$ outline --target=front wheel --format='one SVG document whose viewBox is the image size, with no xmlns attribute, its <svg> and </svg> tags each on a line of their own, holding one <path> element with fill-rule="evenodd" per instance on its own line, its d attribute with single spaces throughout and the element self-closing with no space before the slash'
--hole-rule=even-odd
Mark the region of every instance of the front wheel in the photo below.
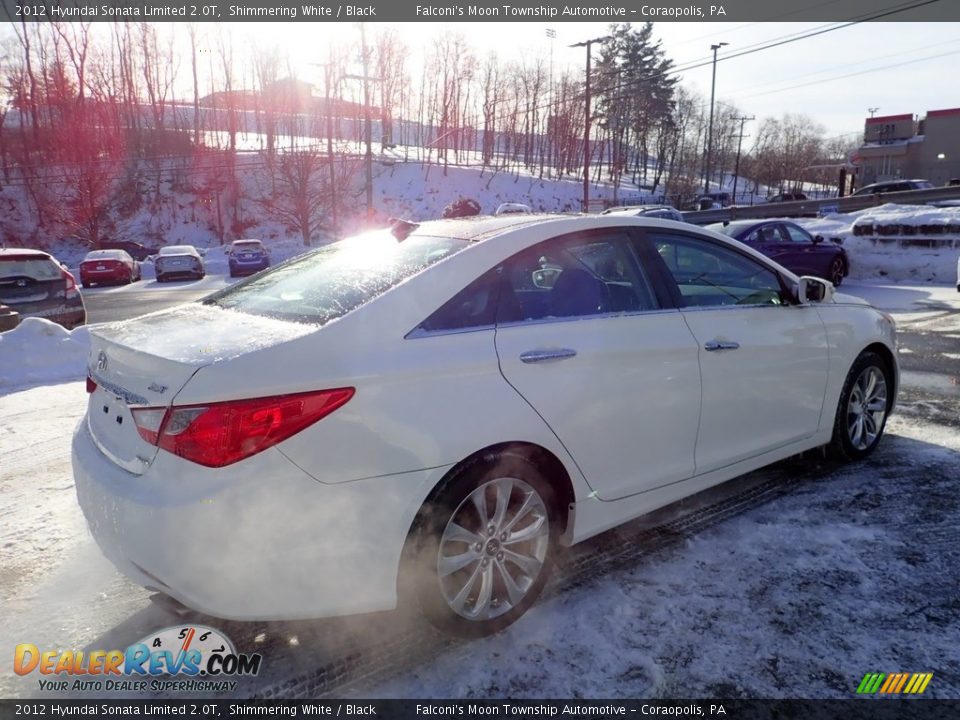
<svg viewBox="0 0 960 720">
<path fill-rule="evenodd" d="M 829 279 L 835 287 L 839 287 L 842 283 L 845 276 L 845 265 L 843 260 L 839 256 L 832 259 L 829 271 Z"/>
<path fill-rule="evenodd" d="M 546 581 L 559 536 L 560 525 L 554 491 L 529 459 L 508 452 L 485 456 L 454 473 L 437 488 L 420 511 L 407 544 L 402 579 L 416 597 L 426 618 L 439 629 L 460 637 L 479 637 L 495 633 L 516 621 L 536 601 Z"/>
<path fill-rule="evenodd" d="M 883 433 L 892 398 L 893 380 L 887 364 L 876 352 L 864 352 L 855 361 L 847 377 L 840 395 L 830 449 L 832 456 L 844 461 L 856 461 L 864 458 L 875 449 Z"/>
</svg>

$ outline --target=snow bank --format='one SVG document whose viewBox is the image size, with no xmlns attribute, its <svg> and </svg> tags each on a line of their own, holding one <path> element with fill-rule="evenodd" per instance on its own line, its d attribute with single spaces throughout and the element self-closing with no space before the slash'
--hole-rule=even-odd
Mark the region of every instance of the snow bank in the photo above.
<svg viewBox="0 0 960 720">
<path fill-rule="evenodd" d="M 898 205 L 893 203 L 844 214 L 832 214 L 823 218 L 795 220 L 809 231 L 829 238 L 841 236 L 850 258 L 850 278 L 857 280 L 878 280 L 936 282 L 955 282 L 960 241 L 960 207 L 941 207 Z M 937 247 L 924 247 L 912 244 L 919 240 L 948 241 Z"/>
<path fill-rule="evenodd" d="M 82 378 L 86 371 L 86 363 L 90 345 L 88 328 L 84 326 L 68 331 L 61 326 L 44 319 L 28 317 L 15 329 L 0 334 L 0 393 L 7 388 L 36 383 L 47 384 L 62 380 Z"/>
</svg>

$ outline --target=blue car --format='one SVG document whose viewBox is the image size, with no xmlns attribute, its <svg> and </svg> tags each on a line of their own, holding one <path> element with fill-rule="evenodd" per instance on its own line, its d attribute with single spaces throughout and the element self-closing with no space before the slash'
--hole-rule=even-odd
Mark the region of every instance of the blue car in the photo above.
<svg viewBox="0 0 960 720">
<path fill-rule="evenodd" d="M 228 250 L 230 276 L 234 277 L 258 272 L 270 266 L 270 260 L 269 253 L 260 240 L 254 239 L 234 240 Z"/>
<path fill-rule="evenodd" d="M 849 272 L 849 262 L 846 251 L 839 245 L 839 241 L 825 242 L 823 237 L 812 235 L 797 224 L 782 220 L 759 221 L 754 219 L 707 225 L 706 228 L 724 234 L 748 245 L 798 275 L 811 275 L 829 280 L 838 287 Z"/>
</svg>

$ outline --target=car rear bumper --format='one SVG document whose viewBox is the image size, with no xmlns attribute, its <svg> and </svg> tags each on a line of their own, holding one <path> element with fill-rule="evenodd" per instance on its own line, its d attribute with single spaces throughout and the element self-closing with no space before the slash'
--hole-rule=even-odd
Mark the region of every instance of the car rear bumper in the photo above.
<svg viewBox="0 0 960 720">
<path fill-rule="evenodd" d="M 258 272 L 269 267 L 270 263 L 266 260 L 261 261 L 251 262 L 230 262 L 229 265 L 231 273 L 251 273 Z"/>
<path fill-rule="evenodd" d="M 21 322 L 24 318 L 31 317 L 42 318 L 61 325 L 69 329 L 86 323 L 86 313 L 82 300 L 79 296 L 60 303 L 38 303 L 22 306 L 12 305 L 12 309 L 20 314 Z"/>
<path fill-rule="evenodd" d="M 389 609 L 396 605 L 396 576 L 403 544 L 427 483 L 429 471 L 330 485 L 314 480 L 273 448 L 227 468 L 205 469 L 162 451 L 143 475 L 130 474 L 102 455 L 91 436 L 85 416 L 74 433 L 72 459 L 78 499 L 91 532 L 104 554 L 126 575 L 143 586 L 159 590 L 187 606 L 216 617 L 240 620 L 280 620 L 352 614 Z"/>
</svg>

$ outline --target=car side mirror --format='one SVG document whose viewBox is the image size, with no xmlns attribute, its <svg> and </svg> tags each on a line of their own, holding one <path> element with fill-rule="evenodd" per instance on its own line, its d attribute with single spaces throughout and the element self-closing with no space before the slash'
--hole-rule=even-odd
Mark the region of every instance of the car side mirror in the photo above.
<svg viewBox="0 0 960 720">
<path fill-rule="evenodd" d="M 816 235 L 812 237 L 814 244 L 818 244 L 824 241 L 824 237 L 821 235 Z"/>
<path fill-rule="evenodd" d="M 829 302 L 834 297 L 834 286 L 830 282 L 823 279 L 811 276 L 802 276 L 799 279 L 796 291 L 797 298 L 800 304 L 823 303 Z"/>
<path fill-rule="evenodd" d="M 206 249 L 202 248 L 199 248 L 198 250 L 200 255 L 203 257 L 205 257 L 206 253 Z"/>
<path fill-rule="evenodd" d="M 833 244 L 840 245 L 844 244 L 843 243 L 843 238 L 841 237 L 831 237 L 830 240 Z"/>
</svg>

